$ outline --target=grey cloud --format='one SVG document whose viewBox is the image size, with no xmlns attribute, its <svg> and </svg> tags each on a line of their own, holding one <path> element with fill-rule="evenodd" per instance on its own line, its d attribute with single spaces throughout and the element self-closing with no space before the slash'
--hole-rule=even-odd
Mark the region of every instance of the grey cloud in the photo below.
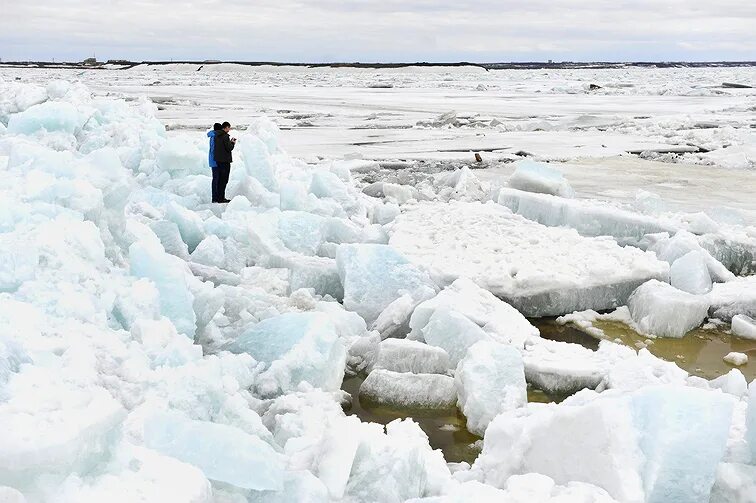
<svg viewBox="0 0 756 503">
<path fill-rule="evenodd" d="M 526 3 L 517 1 L 469 0 L 366 0 L 309 2 L 297 0 L 223 2 L 218 0 L 199 2 L 137 0 L 131 1 L 29 0 L 13 5 L 0 20 L 0 56 L 4 59 L 49 59 L 53 57 L 79 59 L 95 51 L 104 58 L 162 59 L 225 59 L 311 61 L 334 60 L 432 61 L 465 59 L 483 61 L 561 58 L 566 59 L 753 59 L 756 42 L 756 2 L 725 0 L 716 3 L 702 0 L 533 0 Z"/>
</svg>

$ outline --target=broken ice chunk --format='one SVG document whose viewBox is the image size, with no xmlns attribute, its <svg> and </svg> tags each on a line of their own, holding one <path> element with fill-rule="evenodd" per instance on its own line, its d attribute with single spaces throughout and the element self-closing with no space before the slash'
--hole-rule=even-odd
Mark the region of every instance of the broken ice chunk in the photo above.
<svg viewBox="0 0 756 503">
<path fill-rule="evenodd" d="M 38 131 L 54 132 L 59 131 L 73 134 L 84 125 L 85 118 L 72 104 L 65 102 L 46 102 L 31 106 L 24 111 L 10 116 L 8 123 L 8 132 L 12 134 L 20 134 L 31 135 Z"/>
<path fill-rule="evenodd" d="M 283 489 L 284 461 L 281 455 L 274 451 L 270 445 L 259 438 L 251 435 L 236 427 L 204 421 L 190 420 L 175 412 L 160 412 L 146 419 L 144 429 L 144 440 L 147 447 L 200 468 L 209 479 L 234 485 L 241 488 L 259 490 L 278 490 Z"/>
<path fill-rule="evenodd" d="M 736 315 L 741 314 L 752 318 L 756 318 L 756 276 L 751 276 L 747 277 L 739 277 L 726 283 L 715 283 L 708 297 L 711 303 L 710 316 L 729 321 Z"/>
<path fill-rule="evenodd" d="M 570 198 L 574 197 L 574 191 L 562 174 L 547 164 L 525 159 L 515 163 L 515 170 L 508 182 L 510 187 L 524 191 L 556 195 L 561 197 Z"/>
<path fill-rule="evenodd" d="M 708 312 L 709 302 L 705 296 L 696 296 L 677 289 L 668 284 L 655 280 L 651 280 L 638 287 L 629 298 L 628 305 L 633 319 L 642 333 L 663 337 L 680 338 L 693 329 L 701 325 Z"/>
<path fill-rule="evenodd" d="M 344 305 L 348 310 L 358 312 L 370 326 L 386 307 L 405 293 L 421 292 L 424 297 L 427 291 L 437 289 L 426 273 L 422 272 L 412 264 L 400 253 L 390 246 L 373 244 L 348 244 L 339 246 L 336 257 L 338 272 L 344 287 Z"/>
<path fill-rule="evenodd" d="M 502 412 L 524 406 L 527 402 L 527 393 L 523 362 L 519 351 L 511 346 L 507 346 L 491 341 L 481 341 L 472 346 L 465 357 L 460 361 L 455 374 L 455 379 L 459 406 L 466 417 L 468 430 L 482 437 L 488 425 L 494 417 Z"/>
<path fill-rule="evenodd" d="M 739 314 L 732 317 L 732 334 L 742 338 L 756 340 L 756 320 L 745 315 Z"/>
<path fill-rule="evenodd" d="M 709 381 L 709 386 L 713 389 L 719 389 L 726 393 L 733 395 L 739 398 L 747 392 L 748 386 L 747 382 L 742 372 L 737 369 L 732 369 L 730 372 L 715 379 Z"/>
<path fill-rule="evenodd" d="M 422 330 L 423 339 L 429 344 L 443 349 L 448 353 L 452 365 L 456 366 L 462 358 L 466 355 L 469 348 L 479 341 L 489 340 L 490 336 L 480 327 L 461 314 L 454 311 L 439 310 L 433 313 L 428 322 Z"/>
<path fill-rule="evenodd" d="M 684 255 L 673 262 L 670 271 L 670 279 L 671 285 L 680 290 L 696 295 L 700 295 L 708 293 L 712 287 L 712 282 L 703 252 L 693 250 Z"/>
<path fill-rule="evenodd" d="M 445 374 L 451 367 L 449 356 L 444 349 L 405 339 L 387 339 L 380 343 L 378 355 L 375 367 L 398 372 L 422 373 L 431 374 Z"/>
<path fill-rule="evenodd" d="M 179 332 L 193 339 L 196 329 L 196 315 L 193 308 L 194 298 L 187 285 L 186 275 L 190 275 L 185 262 L 164 252 L 158 244 L 144 240 L 132 244 L 129 249 L 130 271 L 132 275 L 152 280 L 155 284 L 159 293 L 161 313 L 173 322 Z"/>
<path fill-rule="evenodd" d="M 728 363 L 735 366 L 740 366 L 745 365 L 748 361 L 748 357 L 746 354 L 738 352 L 731 352 L 723 357 L 723 360 Z"/>
<path fill-rule="evenodd" d="M 457 402 L 457 396 L 453 378 L 438 374 L 424 374 L 400 373 L 382 369 L 374 369 L 360 386 L 360 398 L 375 404 L 389 406 L 402 409 L 441 409 L 445 410 L 454 408 Z"/>
<path fill-rule="evenodd" d="M 262 395 L 270 397 L 295 390 L 302 381 L 327 391 L 339 390 L 343 379 L 346 356 L 346 349 L 337 334 L 334 325 L 324 313 L 310 312 L 308 313 L 289 313 L 268 318 L 252 326 L 227 347 L 231 352 L 238 353 L 246 352 L 259 361 L 267 364 L 267 368 L 258 378 L 256 384 L 258 392 Z"/>
</svg>

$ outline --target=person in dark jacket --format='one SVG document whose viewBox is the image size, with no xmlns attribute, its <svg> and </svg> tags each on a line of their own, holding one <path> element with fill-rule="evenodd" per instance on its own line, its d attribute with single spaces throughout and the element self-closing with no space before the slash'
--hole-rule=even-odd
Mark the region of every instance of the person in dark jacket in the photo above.
<svg viewBox="0 0 756 503">
<path fill-rule="evenodd" d="M 217 191 L 219 176 L 219 172 L 217 164 L 215 160 L 214 146 L 215 144 L 215 137 L 218 132 L 222 130 L 222 125 L 216 122 L 213 126 L 213 130 L 208 132 L 207 135 L 209 139 L 209 143 L 208 162 L 209 166 L 212 170 L 212 184 L 211 188 L 212 192 L 212 202 L 217 202 Z"/>
<path fill-rule="evenodd" d="M 225 196 L 225 191 L 228 181 L 230 173 L 230 166 L 232 162 L 232 152 L 236 142 L 236 138 L 230 138 L 229 133 L 231 126 L 229 122 L 224 122 L 220 131 L 216 132 L 214 140 L 214 159 L 218 167 L 214 170 L 214 184 L 215 182 L 215 171 L 218 170 L 218 175 L 217 190 L 214 195 L 214 202 L 221 203 L 231 202 Z"/>
</svg>

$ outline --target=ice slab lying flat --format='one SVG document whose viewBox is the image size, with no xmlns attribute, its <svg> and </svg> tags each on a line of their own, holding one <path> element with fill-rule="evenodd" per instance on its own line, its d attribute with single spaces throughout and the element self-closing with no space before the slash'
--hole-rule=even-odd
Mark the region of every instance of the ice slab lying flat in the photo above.
<svg viewBox="0 0 756 503">
<path fill-rule="evenodd" d="M 706 503 L 714 483 L 716 470 L 725 452 L 735 398 L 718 392 L 679 386 L 658 386 L 645 388 L 627 395 L 579 395 L 560 406 L 534 406 L 500 415 L 490 424 L 486 434 L 483 451 L 473 467 L 473 473 L 492 485 L 502 488 L 509 475 L 533 472 L 545 474 L 561 485 L 570 481 L 581 481 L 599 486 L 621 502 L 661 502 L 681 501 Z"/>
<path fill-rule="evenodd" d="M 547 164 L 541 163 L 526 159 L 515 163 L 515 170 L 508 181 L 509 186 L 514 189 L 530 192 L 554 195 L 569 198 L 574 197 L 574 192 L 567 181 L 561 173 Z"/>
<path fill-rule="evenodd" d="M 369 325 L 375 321 L 384 309 L 405 293 L 416 296 L 427 298 L 428 292 L 434 292 L 436 287 L 429 277 L 394 248 L 386 245 L 371 244 L 339 245 L 336 258 L 339 276 L 344 287 L 344 305 L 348 310 L 356 312 L 362 316 Z"/>
<path fill-rule="evenodd" d="M 756 319 L 756 276 L 749 277 L 740 277 L 726 283 L 718 283 L 714 284 L 711 292 L 709 293 L 708 298 L 711 304 L 709 315 L 729 322 L 735 315 L 742 314 Z"/>
<path fill-rule="evenodd" d="M 628 247 L 622 248 L 610 239 L 582 237 L 573 230 L 547 227 L 513 214 L 508 209 L 496 204 L 453 202 L 446 204 L 422 203 L 408 209 L 392 223 L 390 244 L 419 266 L 427 270 L 439 285 L 448 285 L 459 277 L 467 277 L 506 301 L 526 316 L 546 316 L 559 315 L 585 309 L 606 310 L 622 305 L 637 286 L 652 278 L 667 279 L 669 265 L 661 262 L 652 254 Z"/>
<path fill-rule="evenodd" d="M 209 479 L 234 485 L 241 488 L 260 490 L 279 490 L 283 488 L 284 459 L 272 449 L 270 445 L 259 438 L 251 435 L 236 427 L 204 421 L 189 420 L 177 413 L 163 413 L 154 414 L 146 420 L 144 429 L 145 445 L 161 453 L 175 458 L 200 468 Z"/>
<path fill-rule="evenodd" d="M 340 388 L 343 379 L 346 356 L 346 350 L 336 331 L 335 327 L 324 313 L 288 313 L 266 319 L 250 327 L 240 336 L 229 344 L 228 349 L 235 353 L 248 353 L 257 360 L 267 364 L 265 371 L 260 375 L 256 383 L 258 392 L 265 396 L 273 396 L 295 390 L 302 381 L 324 390 L 334 391 Z"/>
<path fill-rule="evenodd" d="M 457 395 L 453 378 L 438 374 L 423 374 L 401 373 L 380 369 L 374 369 L 360 386 L 360 397 L 376 404 L 389 406 L 402 409 L 451 409 L 457 404 Z"/>
<path fill-rule="evenodd" d="M 612 206 L 579 200 L 569 199 L 547 194 L 537 194 L 509 188 L 500 189 L 497 201 L 519 215 L 550 227 L 567 227 L 575 229 L 579 234 L 586 236 L 611 236 L 621 242 L 635 243 L 641 240 L 645 234 L 664 232 L 674 233 L 677 229 L 652 217 L 616 208 Z"/>
<path fill-rule="evenodd" d="M 397 372 L 403 372 L 433 374 L 444 374 L 453 367 L 445 350 L 415 341 L 403 339 L 387 339 L 380 343 L 375 367 Z"/>
<path fill-rule="evenodd" d="M 680 338 L 693 329 L 701 325 L 707 315 L 709 308 L 709 302 L 706 296 L 694 295 L 678 290 L 670 285 L 656 280 L 651 280 L 638 288 L 628 300 L 628 304 L 632 318 L 641 333 L 662 337 Z"/>
<path fill-rule="evenodd" d="M 525 406 L 527 402 L 527 388 L 522 357 L 516 348 L 491 341 L 477 342 L 470 348 L 465 358 L 461 360 L 456 370 L 455 377 L 459 407 L 466 417 L 468 430 L 482 437 L 491 420 L 502 412 Z"/>
</svg>

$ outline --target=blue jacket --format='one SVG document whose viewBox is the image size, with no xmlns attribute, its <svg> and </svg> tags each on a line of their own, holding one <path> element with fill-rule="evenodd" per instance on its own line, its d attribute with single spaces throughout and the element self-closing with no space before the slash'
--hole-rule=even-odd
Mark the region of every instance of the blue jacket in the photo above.
<svg viewBox="0 0 756 503">
<path fill-rule="evenodd" d="M 217 164 L 214 157 L 214 151 L 216 131 L 208 131 L 207 135 L 209 139 L 209 146 L 208 163 L 211 168 L 216 168 Z"/>
</svg>

